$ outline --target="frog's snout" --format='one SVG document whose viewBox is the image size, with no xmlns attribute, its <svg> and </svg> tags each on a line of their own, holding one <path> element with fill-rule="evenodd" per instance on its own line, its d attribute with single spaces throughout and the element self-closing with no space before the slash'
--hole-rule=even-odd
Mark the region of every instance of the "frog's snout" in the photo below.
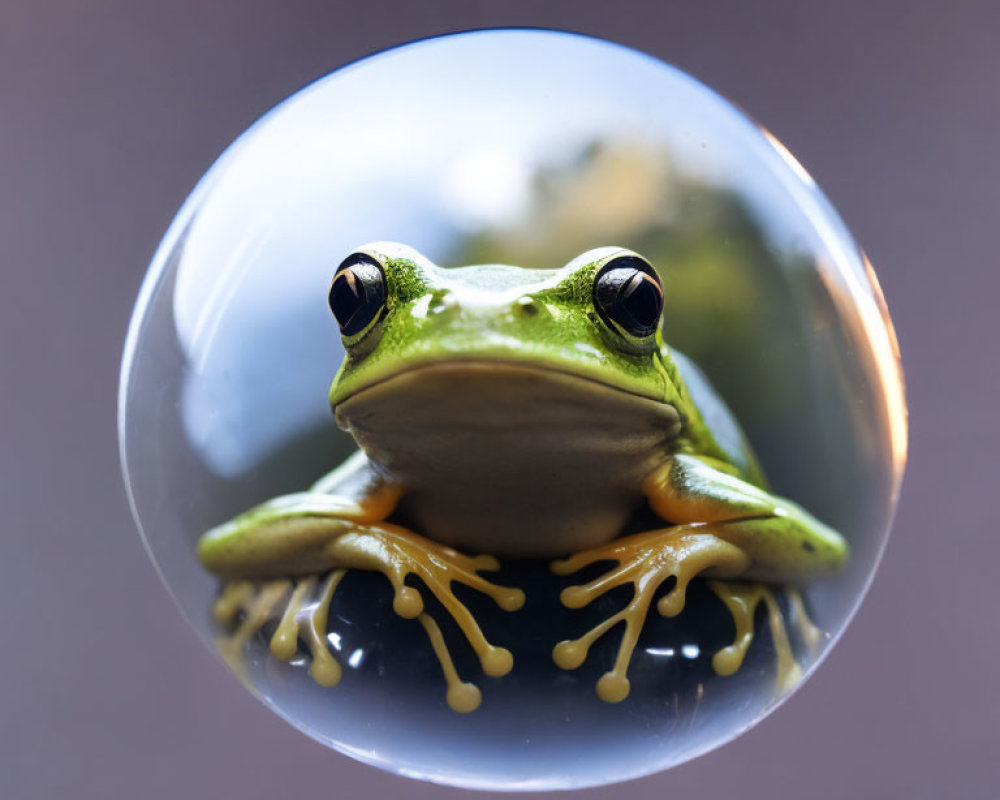
<svg viewBox="0 0 1000 800">
<path fill-rule="evenodd" d="M 509 297 L 502 299 L 487 295 L 479 296 L 467 292 L 457 293 L 450 290 L 442 290 L 434 293 L 427 306 L 428 315 L 440 318 L 469 320 L 487 326 L 501 326 L 514 320 L 522 320 L 539 316 L 545 309 L 545 304 L 533 296 L 525 294 L 519 295 L 513 299 Z"/>
</svg>

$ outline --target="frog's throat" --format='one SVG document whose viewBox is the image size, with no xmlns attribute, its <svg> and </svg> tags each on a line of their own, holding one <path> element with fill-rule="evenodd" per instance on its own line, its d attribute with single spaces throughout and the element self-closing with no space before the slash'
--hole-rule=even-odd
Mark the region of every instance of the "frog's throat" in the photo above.
<svg viewBox="0 0 1000 800">
<path fill-rule="evenodd" d="M 491 553 L 501 558 L 548 558 L 593 547 L 616 538 L 642 500 L 641 483 L 675 445 L 682 421 L 675 407 L 569 373 L 518 364 L 470 361 L 435 365 L 404 371 L 359 393 L 336 407 L 337 423 L 352 434 L 373 465 L 389 481 L 407 487 L 406 509 L 424 535 L 457 549 Z"/>
</svg>

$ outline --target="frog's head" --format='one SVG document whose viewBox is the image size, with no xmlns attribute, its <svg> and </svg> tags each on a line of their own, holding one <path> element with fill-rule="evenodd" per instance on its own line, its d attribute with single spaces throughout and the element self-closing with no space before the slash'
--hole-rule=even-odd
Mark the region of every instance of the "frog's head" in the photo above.
<svg viewBox="0 0 1000 800">
<path fill-rule="evenodd" d="M 674 369 L 667 356 L 660 331 L 664 289 L 650 263 L 632 251 L 612 246 L 589 251 L 559 269 L 530 269 L 495 264 L 442 269 L 409 247 L 393 243 L 376 243 L 359 248 L 341 263 L 330 286 L 329 303 L 340 328 L 347 355 L 330 388 L 330 402 L 336 409 L 346 401 L 377 386 L 384 392 L 397 377 L 408 377 L 398 385 L 409 392 L 420 373 L 505 372 L 502 368 L 575 380 L 578 384 L 600 387 L 677 407 L 678 393 Z"/>
</svg>

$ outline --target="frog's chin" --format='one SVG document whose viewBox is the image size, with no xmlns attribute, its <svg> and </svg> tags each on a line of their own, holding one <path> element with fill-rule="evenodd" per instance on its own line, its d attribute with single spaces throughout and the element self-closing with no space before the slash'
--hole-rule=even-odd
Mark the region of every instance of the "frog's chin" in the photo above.
<svg viewBox="0 0 1000 800">
<path fill-rule="evenodd" d="M 446 429 L 522 429 L 549 428 L 565 430 L 586 423 L 645 429 L 650 426 L 672 438 L 680 429 L 680 418 L 674 405 L 562 368 L 526 364 L 513 361 L 470 358 L 412 365 L 359 388 L 333 406 L 339 426 L 354 431 L 375 426 L 383 430 Z"/>
</svg>

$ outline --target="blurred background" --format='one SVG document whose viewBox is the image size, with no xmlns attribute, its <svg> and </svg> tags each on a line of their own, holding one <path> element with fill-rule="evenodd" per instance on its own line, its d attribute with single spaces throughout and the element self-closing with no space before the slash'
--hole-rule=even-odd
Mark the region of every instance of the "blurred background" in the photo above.
<svg viewBox="0 0 1000 800">
<path fill-rule="evenodd" d="M 1000 62 L 994 48 L 1000 13 L 985 3 L 815 3 L 676 3 L 428 4 L 301 3 L 293 11 L 246 0 L 214 3 L 10 3 L 0 6 L 0 197 L 5 289 L 0 295 L 0 490 L 7 523 L 0 551 L 5 683 L 0 690 L 0 796 L 13 798 L 313 794 L 431 798 L 462 794 L 385 775 L 311 743 L 252 699 L 198 643 L 156 579 L 130 518 L 118 467 L 115 416 L 118 363 L 128 317 L 153 248 L 194 183 L 235 136 L 281 99 L 347 61 L 410 39 L 460 29 L 518 24 L 576 30 L 634 46 L 686 70 L 745 109 L 770 129 L 815 177 L 875 264 L 899 334 L 911 413 L 911 459 L 893 539 L 869 597 L 838 647 L 793 701 L 741 739 L 697 761 L 611 791 L 630 797 L 686 792 L 704 797 L 995 796 L 1000 695 L 991 670 L 999 654 L 991 556 L 997 556 L 985 500 L 999 438 L 991 421 L 999 374 L 990 344 L 1000 325 L 991 311 L 999 284 L 987 261 L 998 200 L 1000 108 L 992 81 Z M 646 155 L 593 151 L 582 174 L 628 171 Z M 470 240 L 457 260 L 503 259 L 511 234 Z M 526 231 L 517 252 L 532 252 L 531 231 Z M 754 261 L 753 241 L 740 248 Z"/>
</svg>

